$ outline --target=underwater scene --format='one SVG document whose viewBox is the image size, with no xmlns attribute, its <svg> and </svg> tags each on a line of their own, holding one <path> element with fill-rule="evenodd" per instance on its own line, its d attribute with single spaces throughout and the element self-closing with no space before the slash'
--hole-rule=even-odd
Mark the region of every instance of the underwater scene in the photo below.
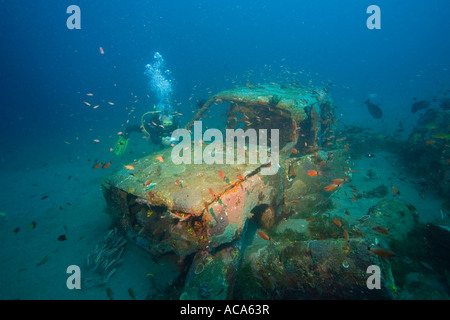
<svg viewBox="0 0 450 320">
<path fill-rule="evenodd" d="M 347 1 L 253 0 L 205 1 L 84 1 L 0 1 L 0 108 L 0 175 L 3 189 L 0 195 L 0 300 L 266 300 L 448 300 L 450 296 L 450 33 L 449 1 Z"/>
</svg>

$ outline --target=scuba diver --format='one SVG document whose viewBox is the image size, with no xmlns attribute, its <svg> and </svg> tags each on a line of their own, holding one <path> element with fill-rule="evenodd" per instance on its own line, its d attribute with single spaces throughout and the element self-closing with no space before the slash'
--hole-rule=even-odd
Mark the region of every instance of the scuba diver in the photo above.
<svg viewBox="0 0 450 320">
<path fill-rule="evenodd" d="M 160 111 L 152 111 L 144 113 L 141 119 L 141 125 L 128 125 L 119 137 L 112 151 L 117 155 L 120 155 L 124 153 L 127 147 L 130 134 L 133 132 L 139 133 L 144 132 L 148 134 L 153 144 L 160 146 L 160 148 L 170 146 L 174 141 L 171 137 L 173 131 L 178 128 L 178 123 L 173 116 L 164 114 Z"/>
<path fill-rule="evenodd" d="M 151 140 L 155 145 L 159 145 L 161 147 L 170 146 L 173 141 L 171 137 L 173 131 L 178 128 L 178 124 L 176 120 L 172 115 L 164 114 L 158 111 L 148 112 L 142 116 L 141 121 L 141 126 L 143 131 L 149 135 Z M 145 118 L 146 114 L 151 114 L 149 117 Z"/>
</svg>

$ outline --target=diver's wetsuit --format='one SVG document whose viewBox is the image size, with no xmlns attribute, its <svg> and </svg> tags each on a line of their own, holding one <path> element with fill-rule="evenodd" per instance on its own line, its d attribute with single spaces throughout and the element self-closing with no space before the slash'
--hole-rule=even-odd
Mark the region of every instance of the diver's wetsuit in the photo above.
<svg viewBox="0 0 450 320">
<path fill-rule="evenodd" d="M 173 131 L 178 128 L 178 124 L 174 117 L 172 124 L 168 125 L 162 125 L 161 119 L 159 114 L 155 114 L 148 118 L 147 118 L 144 124 L 146 130 L 150 135 L 151 140 L 154 144 L 163 146 L 163 138 L 171 136 Z"/>
</svg>

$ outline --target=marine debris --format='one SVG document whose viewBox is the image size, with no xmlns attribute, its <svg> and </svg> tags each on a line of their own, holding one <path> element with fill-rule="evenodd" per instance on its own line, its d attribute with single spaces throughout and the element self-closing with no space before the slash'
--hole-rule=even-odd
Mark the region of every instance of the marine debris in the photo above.
<svg viewBox="0 0 450 320">
<path fill-rule="evenodd" d="M 176 164 L 170 161 L 170 149 L 163 149 L 156 155 L 167 161 L 155 161 L 155 154 L 136 160 L 133 164 L 135 170 L 131 176 L 123 169 L 104 180 L 102 184 L 113 222 L 127 234 L 131 241 L 146 249 L 157 259 L 167 254 L 178 256 L 184 262 L 177 286 L 168 296 L 184 299 L 337 299 L 395 299 L 396 290 L 391 264 L 405 255 L 392 245 L 392 241 L 401 241 L 416 224 L 416 211 L 396 197 L 400 192 L 391 184 L 381 184 L 382 175 L 372 167 L 353 169 L 352 158 L 374 157 L 375 152 L 381 151 L 379 145 L 392 145 L 392 140 L 356 127 L 347 128 L 344 132 L 336 132 L 337 120 L 334 116 L 334 103 L 322 90 L 313 90 L 302 87 L 270 84 L 252 87 L 248 86 L 220 92 L 207 100 L 185 128 L 190 130 L 212 104 L 227 108 L 225 129 L 265 129 L 279 128 L 280 148 L 279 166 L 270 163 L 191 164 L 187 163 Z M 425 122 L 420 134 L 436 141 L 432 146 L 417 139 L 416 144 L 428 151 L 447 142 L 447 131 L 440 127 L 441 121 L 433 117 Z M 383 276 L 381 290 L 367 290 L 367 265 L 380 265 Z M 335 207 L 334 200 L 341 196 L 349 199 L 346 206 L 350 211 Z M 381 109 L 367 101 L 373 117 L 382 117 Z M 352 182 L 353 173 L 366 183 L 368 190 Z M 260 172 L 266 166 L 276 166 L 274 175 L 264 175 Z M 365 202 L 378 202 L 377 198 L 383 199 L 368 210 L 358 211 Z M 252 150 L 250 146 L 234 152 L 250 157 Z M 101 250 L 101 245 L 89 260 L 94 261 Z M 109 265 L 96 262 L 99 271 Z M 156 182 L 152 193 L 144 189 Z M 205 143 L 199 153 L 212 146 Z M 388 260 L 383 257 L 392 256 L 395 251 L 396 258 Z M 384 158 L 377 153 L 376 160 Z M 391 187 L 395 198 L 389 195 Z M 158 289 L 158 295 L 167 294 Z M 187 144 L 186 151 L 194 148 Z M 111 266 L 104 273 L 111 272 Z"/>
<path fill-rule="evenodd" d="M 117 270 L 116 266 L 120 263 L 127 241 L 123 236 L 119 234 L 118 230 L 115 228 L 110 230 L 101 242 L 87 255 L 86 266 L 91 271 L 102 275 L 106 275 L 103 280 L 101 280 L 99 284 L 106 284 L 111 277 Z"/>
</svg>

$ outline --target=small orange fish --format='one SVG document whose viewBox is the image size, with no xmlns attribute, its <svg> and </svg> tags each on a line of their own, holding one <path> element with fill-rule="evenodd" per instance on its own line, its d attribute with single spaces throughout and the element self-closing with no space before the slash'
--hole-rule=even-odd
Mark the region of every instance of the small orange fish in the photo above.
<svg viewBox="0 0 450 320">
<path fill-rule="evenodd" d="M 183 188 L 182 183 L 177 179 L 175 182 L 176 184 L 182 188 Z"/>
<path fill-rule="evenodd" d="M 377 247 L 373 248 L 368 247 L 368 250 L 377 255 L 383 258 L 390 258 L 395 256 L 395 253 L 389 250 Z"/>
<path fill-rule="evenodd" d="M 344 229 L 343 228 L 343 233 L 344 239 L 348 241 L 349 240 L 349 236 L 347 231 Z"/>
<path fill-rule="evenodd" d="M 134 170 L 135 168 L 133 166 L 129 165 L 124 165 L 124 169 L 125 168 L 129 170 Z"/>
<path fill-rule="evenodd" d="M 215 198 L 216 198 L 216 196 L 212 189 L 210 187 L 209 189 L 209 193 Z"/>
<path fill-rule="evenodd" d="M 305 220 L 309 222 L 314 221 L 314 217 L 308 217 L 310 218 L 305 218 L 307 219 Z"/>
<path fill-rule="evenodd" d="M 373 227 L 373 230 L 377 232 L 385 235 L 389 235 L 389 233 L 387 229 L 385 227 L 381 226 L 380 226 Z"/>
<path fill-rule="evenodd" d="M 145 187 L 149 186 L 152 182 L 152 180 L 150 179 L 146 181 L 145 181 L 144 185 Z"/>
<path fill-rule="evenodd" d="M 102 47 L 99 47 L 99 50 L 102 55 L 104 54 L 104 51 Z"/>
<path fill-rule="evenodd" d="M 307 173 L 308 175 L 314 177 L 312 176 L 317 176 L 319 173 L 315 170 L 308 170 Z"/>
<path fill-rule="evenodd" d="M 297 149 L 293 148 L 291 149 L 291 153 L 296 154 L 300 153 L 299 152 Z"/>
<path fill-rule="evenodd" d="M 336 179 L 332 180 L 332 183 L 338 185 L 338 186 L 342 184 L 344 181 L 344 179 Z"/>
<path fill-rule="evenodd" d="M 356 196 L 355 196 L 351 198 L 350 199 L 350 200 L 355 201 L 355 202 L 359 200 L 356 198 Z"/>
<path fill-rule="evenodd" d="M 162 162 L 164 162 L 164 158 L 162 156 L 158 156 L 156 159 Z"/>
<path fill-rule="evenodd" d="M 342 223 L 335 217 L 335 219 L 334 217 L 332 221 L 339 227 L 342 227 Z"/>
<path fill-rule="evenodd" d="M 102 163 L 98 163 L 94 164 L 93 168 L 96 169 L 102 167 Z"/>
<path fill-rule="evenodd" d="M 326 191 L 331 191 L 335 190 L 338 186 L 339 185 L 333 184 L 327 186 L 323 189 Z"/>
<path fill-rule="evenodd" d="M 344 145 L 345 150 L 347 151 L 351 150 L 350 149 L 348 145 Z"/>
<path fill-rule="evenodd" d="M 106 162 L 108 163 L 103 164 L 102 168 L 106 168 L 110 167 L 111 163 L 112 162 Z"/>
<path fill-rule="evenodd" d="M 245 180 L 245 177 L 242 175 L 237 175 L 237 178 L 241 180 Z"/>
<path fill-rule="evenodd" d="M 258 233 L 261 238 L 267 241 L 270 241 L 270 238 L 264 231 L 260 230 L 259 229 Z"/>
<path fill-rule="evenodd" d="M 148 194 L 150 198 L 154 198 L 155 197 L 153 193 L 150 191 L 149 190 Z"/>
<path fill-rule="evenodd" d="M 93 141 L 97 143 L 101 142 L 98 140 L 100 139 L 94 139 Z"/>
<path fill-rule="evenodd" d="M 225 179 L 224 173 L 220 170 L 218 172 L 220 177 L 223 179 Z"/>
<path fill-rule="evenodd" d="M 394 197 L 398 195 L 399 194 L 400 194 L 399 190 L 396 188 L 392 186 L 393 194 Z"/>
<path fill-rule="evenodd" d="M 427 140 L 424 142 L 428 145 L 432 145 L 436 142 L 432 140 L 431 140 Z"/>
</svg>

